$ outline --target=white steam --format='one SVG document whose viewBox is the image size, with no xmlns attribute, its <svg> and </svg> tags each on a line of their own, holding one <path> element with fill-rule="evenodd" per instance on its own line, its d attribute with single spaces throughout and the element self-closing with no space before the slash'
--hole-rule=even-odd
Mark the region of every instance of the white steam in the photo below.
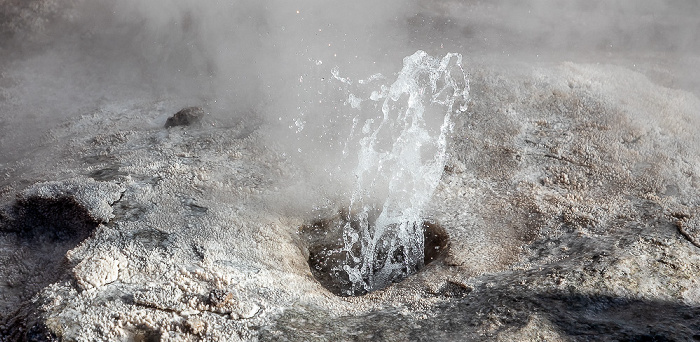
<svg viewBox="0 0 700 342">
<path fill-rule="evenodd" d="M 250 119 L 279 125 L 279 131 L 270 134 L 271 142 L 280 142 L 302 162 L 336 157 L 349 133 L 348 110 L 366 105 L 348 97 L 349 90 L 331 77 L 335 67 L 345 77 L 358 80 L 380 73 L 386 76 L 400 69 L 402 58 L 420 49 L 435 56 L 454 51 L 477 63 L 521 63 L 561 61 L 614 63 L 640 71 L 665 86 L 688 89 L 700 94 L 700 15 L 700 3 L 693 0 L 667 1 L 635 0 L 575 0 L 554 4 L 543 0 L 503 1 L 409 0 L 361 1 L 313 0 L 289 1 L 95 0 L 27 0 L 27 7 L 63 12 L 58 15 L 35 12 L 52 20 L 34 20 L 41 25 L 1 25 L 18 30 L 38 27 L 32 43 L 3 38 L 0 83 L 0 156 L 13 155 L 58 121 L 87 113 L 106 104 L 125 103 L 134 99 L 168 100 L 175 111 L 178 106 L 203 105 L 220 119 Z M 674 72 L 665 75 L 647 64 L 662 59 L 663 67 Z M 0 17 L 10 19 L 23 12 L 5 10 Z M 0 7 L 20 6 L 6 0 Z M 322 168 L 315 175 L 330 171 Z M 354 94 L 365 99 L 369 94 Z"/>
</svg>

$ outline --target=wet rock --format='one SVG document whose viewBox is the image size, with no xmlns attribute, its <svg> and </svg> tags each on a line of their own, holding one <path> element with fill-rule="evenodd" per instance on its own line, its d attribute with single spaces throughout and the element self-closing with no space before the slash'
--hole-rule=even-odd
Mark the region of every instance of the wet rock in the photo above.
<svg viewBox="0 0 700 342">
<path fill-rule="evenodd" d="M 202 119 L 206 114 L 204 110 L 200 107 L 188 107 L 179 111 L 171 117 L 167 119 L 164 127 L 167 128 L 178 126 L 190 126 L 194 124 L 200 123 Z"/>
<path fill-rule="evenodd" d="M 349 222 L 345 213 L 339 213 L 327 218 L 321 219 L 300 227 L 299 232 L 307 244 L 309 255 L 308 261 L 310 270 L 319 283 L 331 292 L 339 296 L 358 296 L 368 293 L 367 289 L 358 286 L 350 281 L 348 274 L 344 269 L 345 265 L 356 267 L 357 263 L 349 261 L 347 252 L 344 248 L 343 235 L 347 224 L 353 225 L 353 228 L 357 228 L 359 224 L 358 220 L 353 216 Z M 399 282 L 431 263 L 439 259 L 444 259 L 449 245 L 447 235 L 443 228 L 435 222 L 427 220 L 423 222 L 420 228 L 423 232 L 424 242 L 424 254 L 423 263 L 413 270 L 405 269 L 392 275 L 389 281 L 373 291 L 390 285 L 395 282 Z M 377 270 L 383 268 L 387 251 L 377 252 L 377 261 L 371 266 Z M 402 258 L 401 250 L 397 249 L 392 258 Z M 354 253 L 359 253 L 359 249 L 355 249 Z M 385 258 L 379 256 L 384 253 Z"/>
</svg>

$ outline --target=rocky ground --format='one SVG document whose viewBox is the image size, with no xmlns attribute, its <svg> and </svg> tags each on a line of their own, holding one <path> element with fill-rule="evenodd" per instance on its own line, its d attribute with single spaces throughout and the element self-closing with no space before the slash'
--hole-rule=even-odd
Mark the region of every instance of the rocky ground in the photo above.
<svg viewBox="0 0 700 342">
<path fill-rule="evenodd" d="M 206 116 L 199 125 L 163 128 L 167 119 L 180 109 L 165 101 L 141 101 L 102 108 L 49 130 L 36 153 L 2 167 L 1 275 L 2 335 L 5 340 L 125 341 L 182 340 L 483 340 L 691 340 L 700 338 L 699 226 L 699 145 L 695 132 L 700 122 L 700 101 L 689 92 L 658 86 L 642 73 L 616 66 L 566 63 L 544 67 L 494 69 L 474 63 L 469 70 L 472 89 L 468 112 L 458 117 L 447 166 L 429 215 L 446 230 L 450 246 L 446 257 L 431 264 L 417 274 L 386 289 L 359 297 L 337 297 L 322 287 L 309 272 L 307 247 L 298 230 L 313 219 L 312 210 L 294 211 L 283 205 L 299 191 L 321 191 L 298 180 L 304 165 L 294 165 L 277 147 L 266 144 L 266 125 L 225 124 Z"/>
<path fill-rule="evenodd" d="M 455 127 L 449 143 L 447 165 L 426 217 L 444 230 L 449 250 L 416 274 L 385 289 L 357 297 L 338 297 L 320 284 L 310 270 L 309 224 L 337 214 L 348 202 L 340 197 L 345 185 L 314 179 L 319 165 L 306 165 L 289 154 L 290 148 L 276 138 L 281 124 L 260 119 L 277 115 L 214 114 L 206 102 L 165 96 L 108 96 L 87 104 L 78 98 L 71 115 L 15 117 L 26 104 L 27 86 L 46 102 L 31 102 L 38 113 L 56 111 L 53 87 L 85 87 L 84 97 L 95 94 L 83 84 L 49 85 L 41 77 L 42 57 L 0 63 L 0 110 L 0 147 L 5 154 L 0 160 L 0 341 L 472 341 L 689 341 L 700 340 L 700 180 L 700 104 L 695 79 L 678 73 L 678 59 L 661 52 L 619 54 L 609 58 L 580 57 L 576 62 L 513 60 L 464 52 L 472 92 L 467 112 L 454 117 Z M 58 15 L 52 1 L 7 2 L 0 2 L 0 18 L 16 18 L 0 24 L 0 34 L 22 30 L 36 32 Z M 448 7 L 443 14 L 431 7 L 434 26 L 457 10 Z M 691 53 L 682 55 L 682 65 L 697 65 L 700 59 Z M 425 49 L 435 56 L 444 52 L 437 40 Z M 451 30 L 433 26 L 447 37 Z"/>
</svg>

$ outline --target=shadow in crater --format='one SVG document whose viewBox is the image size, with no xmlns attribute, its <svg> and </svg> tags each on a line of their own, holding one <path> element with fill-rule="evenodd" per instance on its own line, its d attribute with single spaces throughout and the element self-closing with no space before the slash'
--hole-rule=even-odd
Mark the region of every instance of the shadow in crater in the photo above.
<svg viewBox="0 0 700 342">
<path fill-rule="evenodd" d="M 415 265 L 408 266 L 402 245 L 391 252 L 390 247 L 381 246 L 390 246 L 389 241 L 397 238 L 394 232 L 398 230 L 396 225 L 387 226 L 387 231 L 376 248 L 371 252 L 363 250 L 364 246 L 360 243 L 352 243 L 351 252 L 345 247 L 346 231 L 359 232 L 363 229 L 361 219 L 342 212 L 333 216 L 318 220 L 298 228 L 309 254 L 308 260 L 310 272 L 320 284 L 330 292 L 338 296 L 359 296 L 367 294 L 369 290 L 352 282 L 345 266 L 359 269 L 364 266 L 361 259 L 354 257 L 367 253 L 374 253 L 374 263 L 370 266 L 376 274 L 389 263 L 399 264 L 403 262 L 406 266 L 391 274 L 387 281 L 376 283 L 372 291 L 378 290 L 402 281 L 427 265 L 437 260 L 443 259 L 449 246 L 447 233 L 438 223 L 428 220 L 414 224 L 419 235 L 422 231 L 423 258 Z M 373 231 L 374 222 L 370 222 L 367 229 Z M 368 281 L 368 275 L 364 274 L 363 281 Z"/>
<path fill-rule="evenodd" d="M 0 324 L 0 337 L 13 341 L 36 340 L 37 335 L 45 336 L 38 340 L 50 340 L 50 336 L 40 332 L 45 331 L 35 314 L 34 305 L 28 301 L 41 289 L 65 276 L 68 266 L 65 256 L 68 251 L 90 236 L 100 223 L 91 216 L 89 212 L 72 197 L 46 198 L 31 197 L 20 199 L 11 206 L 5 208 L 0 216 L 0 260 L 4 267 L 0 268 Z"/>
</svg>

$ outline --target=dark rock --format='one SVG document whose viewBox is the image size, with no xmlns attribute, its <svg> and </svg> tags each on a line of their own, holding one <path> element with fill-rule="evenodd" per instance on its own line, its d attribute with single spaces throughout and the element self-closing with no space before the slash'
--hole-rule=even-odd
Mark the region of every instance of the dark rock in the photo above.
<svg viewBox="0 0 700 342">
<path fill-rule="evenodd" d="M 204 116 L 206 112 L 200 107 L 188 107 L 179 111 L 171 117 L 167 119 L 164 127 L 168 128 L 176 126 L 189 126 L 194 124 L 199 123 Z"/>
<path fill-rule="evenodd" d="M 224 290 L 219 289 L 215 289 L 210 292 L 208 298 L 209 304 L 215 307 L 219 307 L 224 306 L 228 303 L 233 299 L 233 294 Z"/>
</svg>

